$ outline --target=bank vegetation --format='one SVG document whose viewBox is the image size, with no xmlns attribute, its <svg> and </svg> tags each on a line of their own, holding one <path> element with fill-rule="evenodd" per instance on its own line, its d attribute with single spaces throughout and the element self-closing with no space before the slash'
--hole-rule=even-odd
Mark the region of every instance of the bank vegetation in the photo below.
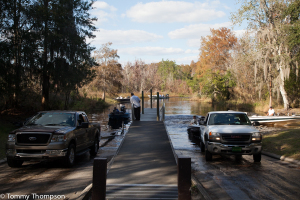
<svg viewBox="0 0 300 200">
<path fill-rule="evenodd" d="M 96 19 L 91 18 L 88 12 L 92 7 L 92 1 L 80 0 L 49 0 L 39 1 L 13 0 L 15 1 L 3 0 L 0 4 L 0 69 L 0 112 L 7 112 L 13 109 L 34 110 L 57 109 L 81 109 L 88 105 L 92 105 L 92 109 L 104 109 L 107 105 L 108 97 L 115 97 L 121 93 L 126 94 L 133 92 L 139 93 L 143 91 L 148 94 L 151 88 L 153 92 L 167 93 L 180 96 L 186 95 L 191 96 L 195 99 L 208 100 L 213 102 L 232 101 L 247 103 L 254 105 L 270 105 L 281 106 L 286 109 L 299 107 L 300 87 L 299 72 L 300 26 L 299 22 L 300 6 L 300 0 L 241 0 L 241 8 L 231 15 L 233 24 L 248 23 L 248 28 L 242 36 L 237 37 L 232 29 L 222 27 L 218 29 L 212 29 L 209 35 L 201 38 L 201 45 L 199 49 L 199 59 L 186 65 L 178 64 L 173 60 L 164 59 L 157 63 L 146 63 L 140 59 L 129 62 L 122 66 L 118 61 L 119 56 L 117 49 L 113 49 L 111 42 L 103 44 L 101 48 L 95 50 L 86 42 L 86 38 L 93 38 L 95 29 L 93 23 Z"/>
</svg>

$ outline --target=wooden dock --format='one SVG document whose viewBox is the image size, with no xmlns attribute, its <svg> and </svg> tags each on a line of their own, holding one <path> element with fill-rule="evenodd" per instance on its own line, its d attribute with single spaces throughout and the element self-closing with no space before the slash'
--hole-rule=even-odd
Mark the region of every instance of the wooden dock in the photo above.
<svg viewBox="0 0 300 200">
<path fill-rule="evenodd" d="M 157 121 L 156 108 L 146 108 L 144 114 L 141 114 L 141 121 L 134 121 L 130 127 L 129 131 L 126 135 L 123 143 L 107 175 L 106 199 L 178 199 L 177 178 L 177 167 L 170 142 L 163 121 Z"/>
</svg>

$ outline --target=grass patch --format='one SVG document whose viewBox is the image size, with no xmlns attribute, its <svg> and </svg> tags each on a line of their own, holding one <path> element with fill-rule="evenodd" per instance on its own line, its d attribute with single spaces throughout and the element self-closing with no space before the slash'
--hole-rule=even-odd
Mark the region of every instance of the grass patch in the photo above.
<svg viewBox="0 0 300 200">
<path fill-rule="evenodd" d="M 286 130 L 283 130 L 273 133 L 268 134 L 263 136 L 263 150 L 272 153 L 279 155 L 281 155 L 299 160 L 300 160 L 300 150 L 299 146 L 300 142 L 300 130 L 298 129 L 290 129 Z"/>
<path fill-rule="evenodd" d="M 6 157 L 5 152 L 5 147 L 7 139 L 9 132 L 10 132 L 15 129 L 17 128 L 15 126 L 11 124 L 6 122 L 1 122 L 0 120 L 0 160 Z"/>
</svg>

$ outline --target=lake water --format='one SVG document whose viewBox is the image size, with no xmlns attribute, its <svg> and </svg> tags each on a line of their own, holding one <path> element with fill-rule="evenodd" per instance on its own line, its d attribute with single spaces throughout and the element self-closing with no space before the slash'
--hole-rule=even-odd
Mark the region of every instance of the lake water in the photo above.
<svg viewBox="0 0 300 200">
<path fill-rule="evenodd" d="M 160 105 L 158 106 L 162 107 L 162 103 L 165 103 L 166 109 L 166 114 L 179 115 L 201 115 L 205 116 L 207 112 L 219 110 L 219 111 L 232 110 L 247 112 L 254 112 L 251 110 L 247 110 L 247 108 L 243 108 L 243 110 L 239 110 L 237 105 L 230 105 L 230 106 L 225 104 L 223 105 L 208 103 L 206 103 L 198 101 L 192 101 L 188 98 L 174 97 L 175 98 L 163 99 L 159 100 Z M 145 99 L 145 108 L 147 108 L 151 107 L 150 101 L 147 97 L 147 99 Z M 152 104 L 156 109 L 157 101 L 157 100 L 152 100 Z"/>
</svg>

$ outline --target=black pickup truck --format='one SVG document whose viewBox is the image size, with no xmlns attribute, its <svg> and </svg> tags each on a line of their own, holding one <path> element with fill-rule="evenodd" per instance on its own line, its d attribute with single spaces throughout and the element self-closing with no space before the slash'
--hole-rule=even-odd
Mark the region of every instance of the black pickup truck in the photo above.
<svg viewBox="0 0 300 200">
<path fill-rule="evenodd" d="M 6 146 L 6 150 L 7 162 L 10 167 L 20 167 L 24 161 L 32 160 L 57 159 L 62 159 L 64 163 L 67 167 L 72 167 L 74 164 L 76 154 L 84 153 L 89 150 L 91 156 L 95 156 L 98 153 L 101 130 L 99 123 L 91 123 L 88 118 L 85 112 L 79 111 L 57 111 L 44 111 L 40 112 L 25 123 L 24 126 L 11 132 L 8 137 L 8 140 Z"/>
</svg>

